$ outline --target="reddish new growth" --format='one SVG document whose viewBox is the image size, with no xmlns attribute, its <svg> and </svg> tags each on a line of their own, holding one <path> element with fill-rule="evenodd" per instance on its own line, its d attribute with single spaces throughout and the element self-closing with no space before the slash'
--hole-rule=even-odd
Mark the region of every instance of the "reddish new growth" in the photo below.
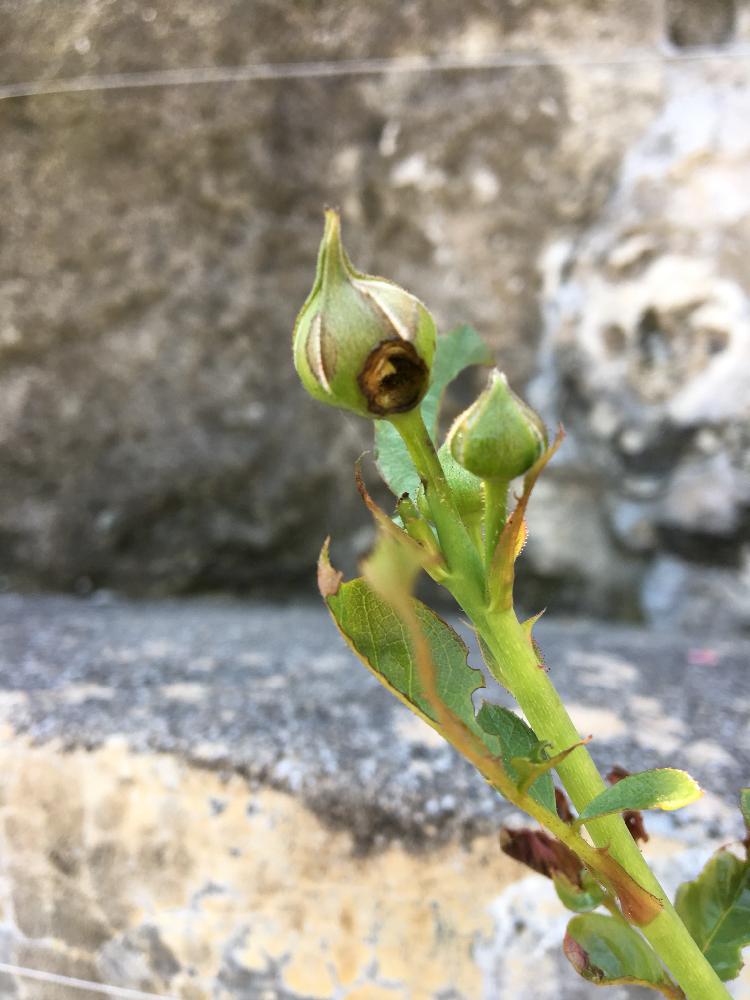
<svg viewBox="0 0 750 1000">
<path fill-rule="evenodd" d="M 565 793 L 562 789 L 555 787 L 555 794 L 556 810 L 560 819 L 567 823 L 572 823 L 575 818 L 568 799 Z"/>
<path fill-rule="evenodd" d="M 581 886 L 582 865 L 576 855 L 565 845 L 542 830 L 523 829 L 515 830 L 503 828 L 500 833 L 500 846 L 504 853 L 526 865 L 533 870 L 550 878 L 558 874 L 563 875 L 572 885 Z"/>
</svg>

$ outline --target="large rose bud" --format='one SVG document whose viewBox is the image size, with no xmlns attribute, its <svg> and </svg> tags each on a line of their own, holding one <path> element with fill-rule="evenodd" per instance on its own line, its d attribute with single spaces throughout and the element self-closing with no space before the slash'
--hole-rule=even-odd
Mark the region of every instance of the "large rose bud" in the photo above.
<svg viewBox="0 0 750 1000">
<path fill-rule="evenodd" d="M 339 214 L 330 208 L 326 213 L 325 230 L 319 253 L 315 283 L 297 318 L 293 336 L 294 363 L 303 385 L 311 395 L 323 402 L 372 418 L 381 418 L 411 410 L 421 402 L 428 387 L 436 340 L 435 325 L 429 312 L 417 298 L 388 280 L 363 274 L 354 269 L 341 243 Z"/>
</svg>

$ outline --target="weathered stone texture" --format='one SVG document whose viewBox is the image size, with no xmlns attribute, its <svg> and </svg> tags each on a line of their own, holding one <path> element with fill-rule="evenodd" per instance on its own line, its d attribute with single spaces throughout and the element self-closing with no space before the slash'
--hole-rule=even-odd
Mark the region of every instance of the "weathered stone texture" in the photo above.
<svg viewBox="0 0 750 1000">
<path fill-rule="evenodd" d="M 566 916 L 549 883 L 501 855 L 496 837 L 498 824 L 524 822 L 426 726 L 389 695 L 349 653 L 323 609 L 204 601 L 126 603 L 4 596 L 0 601 L 0 961 L 186 1000 L 594 1000 L 600 990 L 577 979 L 560 952 Z M 725 639 L 709 647 L 664 634 L 542 621 L 538 636 L 580 733 L 593 734 L 592 751 L 600 767 L 685 766 L 707 790 L 703 799 L 678 813 L 647 816 L 648 853 L 669 890 L 698 870 L 711 850 L 741 834 L 736 792 L 750 765 L 748 641 Z M 16 977 L 0 980 L 0 996 L 25 1000 L 92 1000 L 96 995 Z M 634 1000 L 642 994 L 624 987 L 607 994 L 617 1000 Z M 749 1000 L 748 976 L 733 986 L 737 1000 Z"/>
<path fill-rule="evenodd" d="M 340 204 L 354 261 L 408 285 L 432 307 L 443 329 L 466 319 L 483 331 L 518 387 L 554 360 L 562 386 L 559 414 L 573 430 L 555 523 L 588 524 L 591 565 L 582 565 L 579 532 L 537 531 L 528 599 L 628 617 L 653 612 L 649 597 L 675 557 L 692 581 L 694 552 L 739 586 L 746 532 L 746 417 L 737 409 L 710 417 L 687 383 L 705 364 L 729 370 L 735 388 L 701 382 L 713 400 L 739 399 L 748 246 L 746 63 L 665 68 L 657 59 L 663 43 L 675 53 L 704 42 L 731 47 L 750 37 L 748 4 L 715 1 L 698 20 L 690 4 L 652 2 L 475 0 L 459 4 L 240 2 L 158 4 L 80 0 L 57 4 L 1 0 L 0 83 L 182 68 L 453 53 L 469 58 L 504 51 L 540 56 L 548 65 L 495 70 L 387 74 L 99 91 L 0 100 L 0 166 L 4 195 L 0 260 L 0 579 L 13 586 L 181 593 L 209 589 L 285 589 L 308 578 L 320 539 L 332 529 L 351 557 L 368 525 L 351 485 L 351 461 L 370 441 L 367 425 L 312 404 L 298 386 L 289 357 L 290 326 L 310 284 L 324 203 Z M 697 532 L 685 527 L 685 517 L 702 518 L 709 479 L 717 473 L 730 494 Z M 658 489 L 632 496 L 630 467 L 657 469 Z M 679 295 L 700 285 L 706 303 L 687 321 Z M 689 515 L 670 477 L 677 465 L 692 483 Z M 607 65 L 627 50 L 652 51 L 655 61 Z M 577 288 L 577 318 L 555 319 Z M 582 409 L 598 422 L 595 434 L 580 431 Z M 619 392 L 626 378 L 641 379 L 643 392 Z M 554 270 L 554 248 L 565 244 L 565 268 Z M 600 324 L 608 344 L 593 344 L 587 332 Z M 688 595 L 681 578 L 670 577 L 677 602 Z M 454 408 L 469 397 L 465 380 L 450 401 Z M 747 621 L 746 599 L 726 623 Z"/>
<path fill-rule="evenodd" d="M 658 103 L 659 73 L 647 69 L 633 82 L 618 71 L 591 76 L 556 68 L 365 77 L 87 93 L 0 101 L 5 212 L 0 257 L 0 570 L 15 584 L 166 590 L 287 585 L 309 571 L 320 538 L 334 523 L 343 542 L 366 520 L 350 487 L 351 459 L 368 443 L 368 428 L 312 404 L 297 385 L 288 356 L 291 322 L 310 284 L 323 204 L 341 204 L 354 259 L 393 276 L 427 299 L 444 327 L 468 318 L 493 339 L 511 373 L 522 379 L 532 371 L 539 326 L 537 257 L 552 228 L 592 222 L 607 196 L 613 170 Z M 265 3 L 102 5 L 92 1 L 61 5 L 3 4 L 0 61 L 5 81 L 167 68 L 451 51 L 477 55 L 503 47 L 560 54 L 573 43 L 608 46 L 647 43 L 659 32 L 651 3 L 640 3 L 625 17 L 616 3 L 582 3 L 572 16 L 555 4 L 465 4 L 435 9 L 422 4 L 316 5 Z M 617 130 L 606 126 L 617 108 Z"/>
<path fill-rule="evenodd" d="M 584 587 L 615 590 L 623 578 L 640 584 L 641 606 L 654 620 L 697 627 L 750 626 L 750 286 L 746 264 L 750 235 L 750 201 L 745 181 L 750 171 L 750 106 L 747 67 L 710 63 L 670 71 L 665 105 L 652 125 L 629 152 L 609 206 L 582 240 L 554 245 L 547 251 L 547 339 L 544 364 L 532 394 L 564 420 L 571 438 L 549 476 L 536 511 L 542 538 L 531 529 L 531 560 L 550 559 L 544 544 L 545 516 L 558 503 L 555 485 L 560 482 L 564 498 L 587 475 L 594 484 L 591 497 L 580 502 L 559 545 L 558 576 L 572 568 Z M 569 566 L 577 554 L 576 541 L 596 517 L 606 523 L 587 566 Z"/>
</svg>

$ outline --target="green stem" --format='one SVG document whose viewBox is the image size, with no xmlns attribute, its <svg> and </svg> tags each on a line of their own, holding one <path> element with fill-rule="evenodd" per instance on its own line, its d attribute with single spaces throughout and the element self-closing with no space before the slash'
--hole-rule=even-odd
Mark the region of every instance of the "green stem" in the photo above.
<svg viewBox="0 0 750 1000">
<path fill-rule="evenodd" d="M 463 520 L 465 525 L 478 553 L 482 553 L 484 549 L 483 535 L 482 530 L 482 516 L 481 512 L 477 512 L 470 514 L 464 515 Z"/>
<path fill-rule="evenodd" d="M 586 824 L 588 832 L 596 847 L 604 847 L 637 882 L 659 899 L 663 907 L 659 915 L 641 930 L 690 1000 L 728 1000 L 728 992 L 686 929 L 648 865 L 620 816 L 608 816 Z M 539 666 L 536 655 L 513 611 L 491 612 L 465 607 L 493 654 L 502 665 L 505 683 L 510 679 L 513 694 L 538 737 L 552 743 L 551 753 L 558 752 L 578 741 L 580 737 L 546 672 Z M 579 812 L 606 787 L 587 749 L 582 746 L 567 756 L 557 767 L 558 775 Z"/>
<path fill-rule="evenodd" d="M 502 683 L 509 687 L 538 737 L 551 742 L 553 755 L 579 741 L 578 733 L 545 671 L 541 669 L 529 638 L 520 625 L 513 610 L 490 610 L 485 596 L 484 573 L 480 557 L 458 513 L 432 441 L 418 408 L 390 419 L 402 437 L 423 484 L 450 576 L 445 584 L 473 622 L 503 673 Z M 595 846 L 607 848 L 612 857 L 643 887 L 659 899 L 663 908 L 657 917 L 640 929 L 690 1000 L 728 1000 L 728 992 L 688 932 L 640 852 L 621 816 L 608 816 L 585 825 Z M 579 747 L 559 763 L 556 771 L 579 812 L 606 787 L 586 747 Z"/>
<path fill-rule="evenodd" d="M 458 512 L 433 443 L 419 409 L 415 409 L 388 418 L 402 437 L 425 490 L 426 497 L 451 578 L 450 590 L 454 586 L 478 600 L 482 598 L 484 586 L 484 574 L 480 556 Z"/>
<path fill-rule="evenodd" d="M 509 484 L 506 480 L 492 479 L 484 480 L 485 508 L 485 566 L 490 567 L 507 514 L 507 497 Z"/>
</svg>

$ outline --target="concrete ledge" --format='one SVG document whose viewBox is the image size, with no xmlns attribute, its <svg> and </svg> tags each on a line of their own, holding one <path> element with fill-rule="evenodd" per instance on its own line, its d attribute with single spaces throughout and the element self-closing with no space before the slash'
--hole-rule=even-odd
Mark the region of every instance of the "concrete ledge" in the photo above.
<svg viewBox="0 0 750 1000">
<path fill-rule="evenodd" d="M 211 998 L 528 998 L 601 996 L 576 978 L 559 954 L 565 915 L 546 881 L 527 874 L 497 851 L 497 824 L 519 820 L 477 775 L 384 691 L 349 654 L 322 608 L 207 601 L 135 603 L 5 595 L 0 600 L 0 777 L 2 847 L 0 960 L 192 1000 Z M 750 642 L 678 636 L 583 623 L 545 622 L 538 631 L 552 673 L 601 766 L 688 768 L 708 791 L 702 802 L 680 813 L 649 818 L 650 855 L 669 885 L 695 873 L 710 849 L 740 833 L 735 792 L 750 776 Z M 6 996 L 79 998 L 81 994 L 8 978 Z M 750 985 L 735 984 L 736 997 L 750 997 Z M 636 997 L 638 991 L 619 989 L 608 997 Z"/>
</svg>

